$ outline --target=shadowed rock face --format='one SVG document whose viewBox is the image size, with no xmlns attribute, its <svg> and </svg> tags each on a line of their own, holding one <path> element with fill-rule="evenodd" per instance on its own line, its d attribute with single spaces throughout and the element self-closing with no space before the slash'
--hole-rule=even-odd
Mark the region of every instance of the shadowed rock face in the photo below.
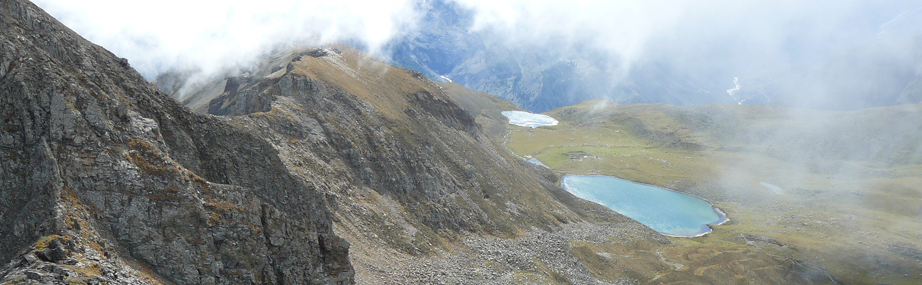
<svg viewBox="0 0 922 285">
<path fill-rule="evenodd" d="M 318 189 L 287 172 L 278 152 L 269 142 L 224 120 L 192 113 L 148 83 L 122 59 L 86 41 L 30 3 L 18 0 L 0 1 L 0 120 L 0 238 L 0 259 L 11 262 L 0 271 L 1 281 L 155 283 L 163 281 L 189 284 L 294 283 L 352 283 L 352 268 L 348 258 L 348 243 L 333 233 L 331 215 Z"/>
</svg>

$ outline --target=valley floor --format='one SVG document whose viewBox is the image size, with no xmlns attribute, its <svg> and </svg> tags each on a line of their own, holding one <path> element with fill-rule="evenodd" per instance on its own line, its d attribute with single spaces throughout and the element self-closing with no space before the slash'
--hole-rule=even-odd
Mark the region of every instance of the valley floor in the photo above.
<svg viewBox="0 0 922 285">
<path fill-rule="evenodd" d="M 676 190 L 707 199 L 728 214 L 730 222 L 714 227 L 713 233 L 697 238 L 669 238 L 671 244 L 657 253 L 677 264 L 673 271 L 688 271 L 697 276 L 723 275 L 716 271 L 726 272 L 743 284 L 747 280 L 797 280 L 809 283 L 867 283 L 916 284 L 922 280 L 922 191 L 922 164 L 912 146 L 915 134 L 905 132 L 881 134 L 876 125 L 894 121 L 893 116 L 919 116 L 912 107 L 894 107 L 890 110 L 869 110 L 843 114 L 830 112 L 809 115 L 823 123 L 802 123 L 800 111 L 748 106 L 722 106 L 680 107 L 665 105 L 606 105 L 596 101 L 555 110 L 547 114 L 561 121 L 559 126 L 532 129 L 511 127 L 506 137 L 507 147 L 520 156 L 537 159 L 559 173 L 608 175 Z M 887 138 L 888 149 L 868 154 L 879 137 Z M 660 276 L 643 276 L 640 281 L 662 281 Z M 847 125 L 848 133 L 839 131 Z M 780 189 L 766 187 L 765 182 Z M 606 250 L 595 249 L 598 255 Z M 900 125 L 890 127 L 899 131 Z"/>
</svg>

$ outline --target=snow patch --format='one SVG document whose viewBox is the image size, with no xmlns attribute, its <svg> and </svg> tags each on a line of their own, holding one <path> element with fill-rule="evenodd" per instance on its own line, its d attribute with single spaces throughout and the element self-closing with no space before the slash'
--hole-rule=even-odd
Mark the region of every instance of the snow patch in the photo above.
<svg viewBox="0 0 922 285">
<path fill-rule="evenodd" d="M 739 91 L 741 88 L 740 84 L 738 82 L 739 77 L 734 77 L 734 80 L 735 88 L 731 89 L 728 89 L 727 92 L 733 100 L 737 102 L 739 106 L 743 104 L 742 103 L 746 100 L 741 100 L 736 97 L 735 93 Z"/>
<path fill-rule="evenodd" d="M 544 126 L 554 126 L 558 124 L 558 121 L 550 116 L 521 111 L 504 111 L 500 113 L 505 116 L 509 119 L 509 123 L 513 125 L 525 127 L 529 127 L 534 128 Z"/>
</svg>

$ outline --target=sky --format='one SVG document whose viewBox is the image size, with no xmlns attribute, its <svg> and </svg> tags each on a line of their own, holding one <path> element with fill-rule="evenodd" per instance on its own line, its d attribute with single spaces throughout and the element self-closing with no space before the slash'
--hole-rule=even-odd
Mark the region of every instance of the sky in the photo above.
<svg viewBox="0 0 922 285">
<path fill-rule="evenodd" d="M 449 0 L 474 12 L 472 31 L 488 29 L 503 40 L 521 45 L 553 43 L 564 46 L 577 46 L 607 55 L 612 65 L 624 69 L 651 60 L 667 62 L 688 74 L 705 74 L 724 88 L 715 92 L 736 88 L 735 77 L 744 91 L 752 78 L 786 66 L 813 65 L 887 37 L 899 38 L 922 34 L 922 4 L 917 1 L 801 0 L 751 1 L 714 0 L 709 1 L 657 0 L 634 1 L 586 0 L 564 1 L 542 0 Z M 342 1 L 286 0 L 254 1 L 235 0 L 217 1 L 209 0 L 195 1 L 35 0 L 36 4 L 88 39 L 129 60 L 133 67 L 150 79 L 162 72 L 177 69 L 199 68 L 207 74 L 247 63 L 273 48 L 307 41 L 323 43 L 348 41 L 361 44 L 373 53 L 386 56 L 381 48 L 392 38 L 416 30 L 424 13 L 414 0 Z M 884 52 L 904 52 L 889 48 Z"/>
</svg>

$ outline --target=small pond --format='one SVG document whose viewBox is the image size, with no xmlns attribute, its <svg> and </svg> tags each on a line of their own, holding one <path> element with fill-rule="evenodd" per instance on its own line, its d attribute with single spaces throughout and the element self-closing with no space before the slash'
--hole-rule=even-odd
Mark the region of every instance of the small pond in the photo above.
<svg viewBox="0 0 922 285">
<path fill-rule="evenodd" d="M 724 214 L 715 208 L 708 202 L 699 198 L 678 192 L 608 176 L 590 175 L 565 175 L 562 180 L 562 187 L 578 197 L 598 203 L 639 222 L 665 235 L 684 237 L 693 237 L 708 234 L 711 230 L 709 224 L 721 224 L 727 220 Z"/>
<path fill-rule="evenodd" d="M 534 128 L 544 126 L 554 126 L 558 124 L 558 121 L 550 116 L 521 111 L 504 111 L 500 113 L 505 116 L 509 119 L 509 123 L 513 125 Z"/>
</svg>

